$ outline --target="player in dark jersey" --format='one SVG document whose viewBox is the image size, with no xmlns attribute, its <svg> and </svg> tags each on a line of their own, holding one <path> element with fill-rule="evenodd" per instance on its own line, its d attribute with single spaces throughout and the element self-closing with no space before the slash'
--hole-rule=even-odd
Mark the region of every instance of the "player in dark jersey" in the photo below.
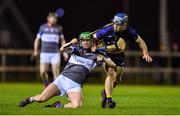
<svg viewBox="0 0 180 116">
<path fill-rule="evenodd" d="M 45 88 L 50 83 L 48 74 L 49 64 L 51 64 L 52 71 L 53 75 L 53 80 L 55 80 L 57 76 L 58 77 L 60 69 L 61 59 L 61 55 L 59 50 L 59 46 L 61 46 L 65 44 L 66 42 L 64 35 L 62 31 L 62 26 L 58 25 L 57 22 L 57 17 L 55 13 L 49 13 L 49 15 L 47 17 L 47 23 L 41 25 L 38 33 L 34 42 L 34 51 L 33 56 L 38 56 L 36 55 L 40 54 L 40 76 Z M 67 58 L 68 60 L 68 56 L 64 51 L 63 56 L 66 62 Z M 39 48 L 41 46 L 40 50 L 39 52 Z"/>
<path fill-rule="evenodd" d="M 19 107 L 23 107 L 33 102 L 40 102 L 38 103 L 44 102 L 55 96 L 60 95 L 62 96 L 66 94 L 68 97 L 69 101 L 70 102 L 64 105 L 63 105 L 58 101 L 54 103 L 51 105 L 47 105 L 47 107 L 51 107 L 62 108 L 62 107 L 67 108 L 77 108 L 82 106 L 83 98 L 81 89 L 84 82 L 87 78 L 88 73 L 93 69 L 94 69 L 97 64 L 97 62 L 103 62 L 107 63 L 107 65 L 112 67 L 116 67 L 116 66 L 110 59 L 105 57 L 101 55 L 94 51 L 96 50 L 93 45 L 92 38 L 90 35 L 90 32 L 85 32 L 81 34 L 80 35 L 79 40 L 80 38 L 79 44 L 75 44 L 77 43 L 77 39 L 74 39 L 70 42 L 64 45 L 60 48 L 61 51 L 68 50 L 71 54 L 71 55 L 65 68 L 64 69 L 55 81 L 48 86 L 41 94 L 31 97 L 27 98 L 19 103 Z M 68 47 L 66 47 L 70 45 L 72 46 Z"/>
<path fill-rule="evenodd" d="M 148 51 L 146 44 L 144 41 L 137 33 L 132 27 L 128 26 L 128 17 L 126 14 L 122 13 L 119 13 L 115 15 L 112 22 L 114 23 L 114 24 L 103 29 L 97 32 L 93 35 L 94 38 L 99 41 L 99 40 L 104 42 L 104 47 L 98 48 L 98 50 L 107 52 L 107 56 L 111 58 L 111 60 L 115 63 L 117 67 L 116 68 L 108 67 L 110 66 L 105 66 L 105 70 L 107 74 L 107 76 L 105 82 L 105 90 L 102 90 L 102 107 L 104 108 L 108 107 L 111 108 L 116 107 L 111 104 L 115 104 L 113 100 L 112 99 L 112 91 L 115 86 L 120 82 L 123 74 L 124 66 L 124 51 L 126 46 L 126 42 L 129 41 L 135 41 L 135 43 L 139 44 L 140 47 L 143 53 L 143 59 L 144 59 L 148 62 L 152 62 L 152 59 L 149 54 Z"/>
</svg>

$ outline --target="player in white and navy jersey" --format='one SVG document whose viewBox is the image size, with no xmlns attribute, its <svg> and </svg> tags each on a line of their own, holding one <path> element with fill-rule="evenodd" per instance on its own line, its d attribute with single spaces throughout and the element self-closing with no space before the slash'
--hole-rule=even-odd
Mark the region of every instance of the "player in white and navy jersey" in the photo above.
<svg viewBox="0 0 180 116">
<path fill-rule="evenodd" d="M 61 59 L 60 54 L 59 48 L 60 44 L 63 45 L 66 43 L 62 30 L 62 28 L 61 26 L 57 24 L 57 17 L 55 13 L 49 13 L 49 15 L 47 17 L 47 23 L 46 23 L 41 26 L 40 27 L 39 31 L 34 42 L 34 51 L 33 55 L 36 56 L 40 53 L 40 73 L 41 79 L 43 82 L 45 87 L 49 84 L 48 77 L 48 73 L 49 64 L 51 64 L 52 71 L 54 79 L 59 75 Z M 67 54 L 64 53 L 63 55 L 65 60 L 67 60 L 68 57 Z M 40 43 L 41 41 L 41 47 L 39 52 Z"/>
<path fill-rule="evenodd" d="M 52 104 L 53 105 L 48 105 L 48 107 L 52 107 L 61 108 L 61 107 L 68 108 L 77 108 L 82 106 L 83 100 L 82 91 L 81 91 L 83 84 L 87 78 L 87 76 L 92 69 L 94 69 L 97 64 L 97 63 L 102 62 L 106 63 L 107 65 L 112 67 L 116 67 L 115 63 L 111 61 L 108 57 L 103 57 L 105 56 L 101 55 L 94 50 L 96 50 L 93 45 L 92 38 L 90 35 L 90 32 L 83 32 L 85 33 L 81 33 L 79 39 L 80 39 L 79 44 L 75 44 L 77 43 L 77 39 L 74 39 L 70 42 L 64 45 L 60 48 L 61 51 L 68 50 L 71 54 L 71 55 L 65 68 L 54 82 L 49 85 L 41 94 L 31 97 L 27 98 L 19 103 L 19 107 L 23 107 L 30 103 L 35 102 L 44 102 L 57 95 L 67 95 L 69 99 L 69 103 L 63 105 L 58 101 Z M 71 45 L 71 46 L 66 48 L 67 45 Z"/>
</svg>

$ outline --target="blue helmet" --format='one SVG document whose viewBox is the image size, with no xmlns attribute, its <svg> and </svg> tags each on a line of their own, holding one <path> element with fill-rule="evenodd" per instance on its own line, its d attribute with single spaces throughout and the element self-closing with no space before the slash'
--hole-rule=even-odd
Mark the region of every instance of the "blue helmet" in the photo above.
<svg viewBox="0 0 180 116">
<path fill-rule="evenodd" d="M 117 13 L 114 17 L 112 21 L 115 23 L 119 24 L 123 24 L 127 22 L 128 20 L 128 16 L 124 13 Z"/>
</svg>

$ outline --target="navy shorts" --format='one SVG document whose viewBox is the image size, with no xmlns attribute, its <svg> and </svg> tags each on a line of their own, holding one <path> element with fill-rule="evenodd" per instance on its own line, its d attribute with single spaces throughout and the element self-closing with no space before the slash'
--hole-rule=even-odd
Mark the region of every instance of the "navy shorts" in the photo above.
<svg viewBox="0 0 180 116">
<path fill-rule="evenodd" d="M 124 65 L 124 59 L 125 55 L 124 57 L 124 52 L 117 54 L 107 54 L 108 58 L 109 56 L 113 62 L 118 66 L 119 66 L 123 67 Z"/>
</svg>

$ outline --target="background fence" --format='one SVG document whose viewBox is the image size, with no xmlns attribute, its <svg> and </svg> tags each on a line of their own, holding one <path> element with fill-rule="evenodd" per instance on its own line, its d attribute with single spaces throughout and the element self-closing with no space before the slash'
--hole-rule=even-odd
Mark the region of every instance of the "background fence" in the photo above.
<svg viewBox="0 0 180 116">
<path fill-rule="evenodd" d="M 125 60 L 125 75 L 128 75 L 128 77 L 142 77 L 144 76 L 149 78 L 150 77 L 158 78 L 158 80 L 161 80 L 164 76 L 169 78 L 169 80 L 172 76 L 173 73 L 176 77 L 177 84 L 179 79 L 177 79 L 178 76 L 179 77 L 180 70 L 179 66 L 180 60 L 179 62 L 180 57 L 180 53 L 176 52 L 163 52 L 165 53 L 157 52 L 150 52 L 150 54 L 154 59 L 153 63 L 148 64 L 143 60 L 142 59 L 142 54 L 141 52 L 133 51 L 126 51 L 125 54 L 126 55 Z M 7 49 L 1 49 L 0 51 L 1 61 L 0 66 L 1 78 L 1 82 L 5 82 L 8 81 L 9 76 L 13 78 L 13 80 L 17 80 L 15 79 L 18 78 L 17 81 L 21 81 L 21 74 L 27 73 L 25 74 L 27 75 L 23 76 L 23 80 L 28 81 L 25 76 L 29 76 L 33 77 L 34 80 L 38 80 L 39 76 L 39 62 L 37 58 L 33 63 L 30 59 L 31 55 L 33 51 L 31 50 L 25 50 L 17 49 L 19 50 Z M 105 74 L 102 67 L 98 67 L 91 73 L 100 74 L 97 76 L 103 77 L 106 75 Z M 134 82 L 135 83 L 136 83 L 138 78 L 136 78 Z M 62 67 L 64 67 L 64 61 Z M 130 82 L 132 78 L 128 80 Z"/>
</svg>

